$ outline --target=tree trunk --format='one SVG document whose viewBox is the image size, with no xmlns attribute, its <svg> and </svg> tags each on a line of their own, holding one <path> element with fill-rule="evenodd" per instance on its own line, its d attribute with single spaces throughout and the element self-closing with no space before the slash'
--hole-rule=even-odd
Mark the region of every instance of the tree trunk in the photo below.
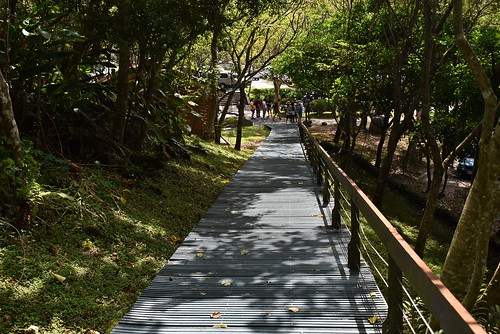
<svg viewBox="0 0 500 334">
<path fill-rule="evenodd" d="M 381 131 L 381 136 L 378 145 L 377 149 L 375 167 L 380 168 L 382 161 L 382 156 L 383 150 L 387 135 L 387 130 L 388 132 L 389 126 L 390 112 L 386 112 L 384 116 L 383 125 Z"/>
<path fill-rule="evenodd" d="M 213 138 L 217 116 L 218 110 L 218 71 L 217 67 L 218 61 L 218 46 L 219 32 L 217 28 L 215 28 L 213 34 L 211 44 L 211 71 L 214 72 L 210 82 L 210 104 L 209 109 L 207 115 L 207 124 L 205 130 L 203 138 L 208 140 Z"/>
<path fill-rule="evenodd" d="M 239 151 L 241 150 L 242 132 L 245 104 L 245 97 L 244 86 L 243 84 L 240 88 L 240 98 L 238 108 L 238 114 L 237 133 L 235 146 L 235 150 Z"/>
<path fill-rule="evenodd" d="M 280 88 L 283 83 L 283 80 L 279 78 L 273 78 L 274 94 L 274 102 L 277 102 L 279 99 L 280 101 Z"/>
<path fill-rule="evenodd" d="M 21 167 L 23 163 L 23 152 L 19 133 L 12 106 L 12 102 L 10 96 L 9 87 L 1 70 L 0 72 L 0 128 L 8 150 L 12 158 L 17 166 Z"/>
<path fill-rule="evenodd" d="M 215 132 L 215 142 L 216 144 L 220 144 L 221 135 L 223 125 L 225 120 L 225 116 L 226 116 L 230 106 L 235 93 L 235 90 L 231 90 L 228 96 L 227 97 L 227 103 L 226 103 L 218 121 L 216 121 Z"/>
<path fill-rule="evenodd" d="M 11 157 L 14 161 L 17 167 L 22 168 L 24 159 L 20 136 L 15 118 L 9 91 L 9 87 L 1 70 L 0 71 L 0 134 Z M 19 195 L 17 190 L 28 188 L 27 179 L 23 174 L 23 169 L 15 179 L 11 179 L 11 175 L 5 175 L 6 180 L 12 181 L 12 191 L 8 191 L 8 201 L 12 211 L 12 215 L 17 217 L 14 223 L 15 227 L 26 229 L 30 227 L 33 211 L 32 207 L 26 197 Z M 7 185 L 2 184 L 2 188 Z"/>
<path fill-rule="evenodd" d="M 401 123 L 403 93 L 402 80 L 402 70 L 406 64 L 408 53 L 411 47 L 412 43 L 408 38 L 395 60 L 393 84 L 394 98 L 394 115 L 392 128 L 387 146 L 386 155 L 383 160 L 379 173 L 373 198 L 373 202 L 379 209 L 382 208 L 383 198 L 388 178 L 391 170 L 396 148 L 403 131 L 404 127 Z M 412 31 L 417 21 L 418 15 L 420 11 L 420 2 L 417 1 L 413 10 L 411 18 L 408 27 L 408 31 Z M 414 109 L 410 106 L 406 113 L 405 117 L 411 117 Z"/>
<path fill-rule="evenodd" d="M 416 155 L 416 140 L 413 138 L 411 138 L 408 145 L 403 161 L 402 168 L 405 172 L 409 170 L 409 165 L 416 161 L 417 160 Z"/>
<path fill-rule="evenodd" d="M 113 115 L 110 128 L 113 139 L 122 144 L 123 142 L 126 123 L 126 119 L 128 103 L 129 79 L 130 57 L 130 42 L 122 36 L 119 42 L 119 68 L 117 78 L 117 84 L 116 88 L 117 92 L 117 96 L 113 110 Z M 120 3 L 119 14 L 125 29 L 128 29 L 129 24 L 130 0 L 122 0 Z"/>
<path fill-rule="evenodd" d="M 430 100 L 432 76 L 432 72 L 431 68 L 434 60 L 434 51 L 435 43 L 433 33 L 435 26 L 435 10 L 434 3 L 430 0 L 424 1 L 424 57 L 422 67 L 422 81 L 421 85 L 422 93 L 422 114 L 421 118 L 423 130 L 433 163 L 432 179 L 430 184 L 423 216 L 421 220 L 418 234 L 415 246 L 415 251 L 419 256 L 423 258 L 426 242 L 432 223 L 444 171 L 440 148 L 433 130 L 430 119 L 431 104 Z"/>
<path fill-rule="evenodd" d="M 117 79 L 117 87 L 116 85 L 117 94 L 116 101 L 113 110 L 113 116 L 111 130 L 113 138 L 120 143 L 123 143 L 126 122 L 126 118 L 128 107 L 129 78 L 130 56 L 130 46 L 128 42 L 122 41 L 119 47 L 119 67 Z"/>
<path fill-rule="evenodd" d="M 454 0 L 453 4 L 455 37 L 458 46 L 473 74 L 484 100 L 484 114 L 479 145 L 479 164 L 476 176 L 469 192 L 442 270 L 441 280 L 462 302 L 465 307 L 470 310 L 477 299 L 484 273 L 492 224 L 497 215 L 500 204 L 500 158 L 500 132 L 497 128 L 499 120 L 497 114 L 498 109 L 497 98 L 479 59 L 465 37 L 463 29 L 462 9 L 463 5 L 462 0 Z"/>
</svg>

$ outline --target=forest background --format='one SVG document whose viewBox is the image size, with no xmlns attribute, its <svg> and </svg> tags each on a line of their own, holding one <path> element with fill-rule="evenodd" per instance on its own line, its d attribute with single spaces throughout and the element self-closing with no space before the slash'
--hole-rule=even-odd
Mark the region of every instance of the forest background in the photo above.
<svg viewBox="0 0 500 334">
<path fill-rule="evenodd" d="M 84 308 L 79 316 L 57 308 L 44 315 L 17 314 L 19 306 L 40 297 L 32 291 L 52 290 L 61 300 L 78 278 L 104 274 L 76 264 L 65 246 L 41 243 L 40 234 L 53 233 L 61 239 L 59 221 L 67 214 L 77 220 L 88 214 L 106 222 L 108 212 L 127 204 L 125 185 L 137 182 L 171 202 L 172 198 L 149 179 L 153 172 L 183 170 L 166 178 L 176 180 L 197 165 L 205 171 L 219 171 L 220 151 L 212 162 L 197 154 L 214 148 L 205 148 L 208 142 L 220 143 L 229 104 L 218 107 L 223 98 L 230 100 L 239 92 L 240 102 L 234 152 L 242 151 L 244 90 L 256 75 L 267 68 L 275 85 L 274 99 L 283 98 L 278 87 L 289 77 L 297 88 L 323 96 L 339 126 L 332 141 L 340 146 L 341 165 L 347 165 L 356 148 L 356 141 L 367 120 L 377 118 L 382 121 L 375 166 L 380 170 L 372 199 L 381 210 L 388 177 L 396 167 L 393 162 L 396 148 L 402 136 L 410 136 L 407 163 L 420 153 L 429 161 L 429 183 L 425 207 L 414 248 L 423 257 L 437 201 L 448 168 L 457 157 L 473 156 L 476 160 L 474 179 L 441 272 L 441 278 L 470 311 L 480 299 L 492 308 L 499 303 L 498 269 L 486 273 L 486 261 L 493 222 L 498 219 L 500 203 L 500 144 L 498 102 L 500 80 L 498 0 L 452 1 L 285 0 L 137 1 L 31 1 L 1 0 L 0 13 L 0 153 L 1 289 L 3 326 L 12 331 L 32 324 L 63 329 L 107 331 L 111 319 L 87 320 L 97 313 Z M 77 249 L 103 265 L 104 272 L 127 266 L 151 266 L 150 278 L 162 259 L 145 260 L 143 255 L 119 260 L 112 246 L 99 250 L 95 239 L 113 234 L 113 245 L 121 243 L 117 234 L 126 234 L 127 229 L 109 230 L 94 222 L 88 226 L 63 226 L 67 231 L 81 231 Z M 130 295 L 117 307 L 117 290 L 90 297 L 91 302 L 112 307 L 114 319 L 124 312 L 140 288 L 130 283 L 119 288 Z M 231 89 L 219 90 L 217 73 L 222 65 L 236 74 Z M 169 231 L 157 234 L 175 247 L 182 237 Z M 98 193 L 118 180 L 123 189 L 112 195 Z M 105 203 L 111 201 L 113 209 L 92 207 L 87 196 Z M 43 268 L 31 258 L 42 248 L 47 254 Z M 198 138 L 192 136 L 194 127 L 201 122 Z M 220 177 L 211 176 L 207 182 L 221 183 Z M 16 262 L 23 263 L 22 270 L 14 272 Z M 489 286 L 484 276 L 493 277 Z"/>
</svg>

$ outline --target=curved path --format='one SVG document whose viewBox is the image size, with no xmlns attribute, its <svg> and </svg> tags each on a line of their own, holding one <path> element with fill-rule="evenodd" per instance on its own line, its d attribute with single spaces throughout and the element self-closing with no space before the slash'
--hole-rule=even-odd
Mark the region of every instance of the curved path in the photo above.
<svg viewBox="0 0 500 334">
<path fill-rule="evenodd" d="M 270 135 L 226 187 L 224 191 L 130 310 L 115 328 L 112 333 L 259 333 L 381 333 L 381 322 L 370 323 L 367 319 L 376 316 L 382 320 L 388 309 L 365 263 L 359 272 L 350 272 L 347 266 L 347 245 L 350 236 L 347 229 L 333 230 L 327 227 L 331 208 L 322 206 L 320 192 L 304 154 L 297 126 L 293 124 L 273 124 Z"/>
</svg>

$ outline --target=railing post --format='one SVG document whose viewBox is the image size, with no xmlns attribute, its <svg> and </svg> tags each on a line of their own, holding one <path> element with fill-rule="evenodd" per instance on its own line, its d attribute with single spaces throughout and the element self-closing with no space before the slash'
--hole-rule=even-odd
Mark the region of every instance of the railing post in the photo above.
<svg viewBox="0 0 500 334">
<path fill-rule="evenodd" d="M 351 199 L 351 239 L 348 245 L 348 265 L 351 270 L 359 270 L 360 266 L 360 244 L 359 227 L 359 210 L 355 203 Z"/>
<path fill-rule="evenodd" d="M 330 184 L 329 180 L 327 176 L 327 171 L 325 168 L 324 175 L 324 183 L 322 191 L 323 199 L 323 205 L 327 205 L 330 201 Z"/>
<path fill-rule="evenodd" d="M 332 210 L 332 227 L 338 229 L 341 227 L 340 203 L 341 200 L 340 185 L 339 181 L 336 179 L 334 179 L 334 207 Z"/>
<path fill-rule="evenodd" d="M 320 162 L 319 164 L 319 159 L 317 159 L 318 162 L 316 174 L 316 181 L 318 186 L 322 184 L 323 182 L 322 175 L 323 171 L 322 170 Z M 326 174 L 326 169 L 325 172 Z"/>
<path fill-rule="evenodd" d="M 389 256 L 388 267 L 388 296 L 387 300 L 388 304 L 388 310 L 387 317 L 383 323 L 383 334 L 398 334 L 403 333 L 403 313 L 402 308 L 403 300 L 402 277 L 402 273 L 401 271 L 391 256 Z"/>
</svg>

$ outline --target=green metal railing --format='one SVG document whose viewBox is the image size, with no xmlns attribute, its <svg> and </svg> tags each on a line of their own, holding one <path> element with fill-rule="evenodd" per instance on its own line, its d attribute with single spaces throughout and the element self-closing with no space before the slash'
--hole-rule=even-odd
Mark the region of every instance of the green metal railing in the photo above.
<svg viewBox="0 0 500 334">
<path fill-rule="evenodd" d="M 342 202 L 347 200 L 350 204 L 350 219 L 351 239 L 348 246 L 348 265 L 351 270 L 358 270 L 361 264 L 360 239 L 360 214 L 373 230 L 388 253 L 388 272 L 386 280 L 388 284 L 386 300 L 388 304 L 388 313 L 383 325 L 383 333 L 403 333 L 403 278 L 408 282 L 412 290 L 422 301 L 443 330 L 448 334 L 486 333 L 483 329 L 462 305 L 444 285 L 383 215 L 353 181 L 344 173 L 324 150 L 301 122 L 299 126 L 301 136 L 308 158 L 317 177 L 318 185 L 323 185 L 322 192 L 324 203 L 330 203 L 333 192 L 332 228 L 340 228 L 342 216 Z"/>
</svg>

